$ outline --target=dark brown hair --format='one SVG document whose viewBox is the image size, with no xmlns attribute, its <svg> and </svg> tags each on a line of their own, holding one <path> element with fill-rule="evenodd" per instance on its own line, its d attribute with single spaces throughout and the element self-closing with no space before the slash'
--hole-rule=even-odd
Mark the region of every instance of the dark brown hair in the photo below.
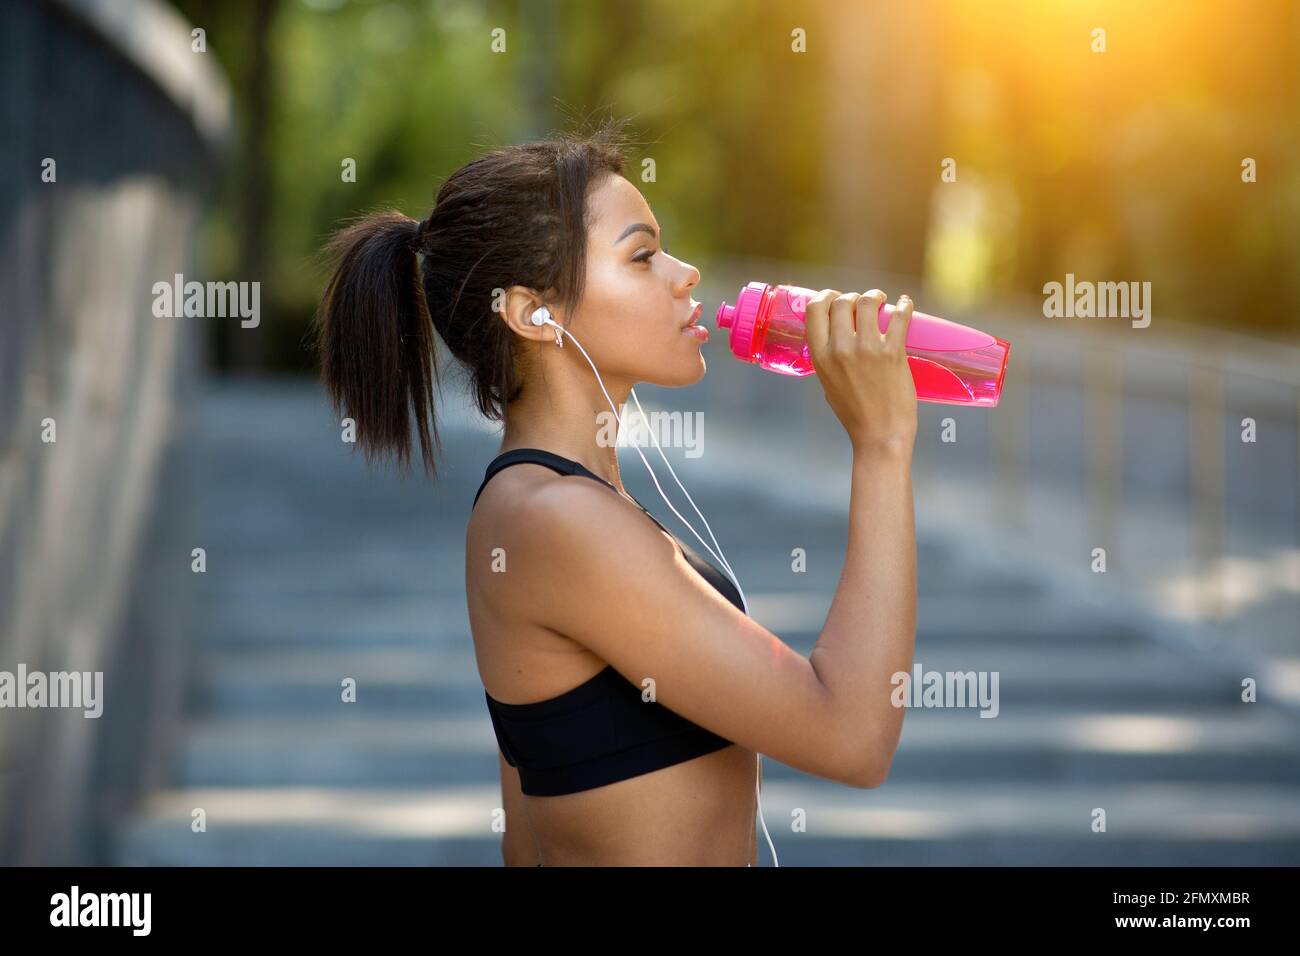
<svg viewBox="0 0 1300 956">
<path fill-rule="evenodd" d="M 375 211 L 337 230 L 324 249 L 337 262 L 315 314 L 313 329 L 323 384 L 337 413 L 355 420 L 357 442 L 370 461 L 392 455 L 404 470 L 409 466 L 413 425 L 426 473 L 434 474 L 441 443 L 434 417 L 434 384 L 440 389 L 432 328 L 468 371 L 477 407 L 488 419 L 504 421 L 506 405 L 518 396 L 524 385 L 513 334 L 493 309 L 495 292 L 518 284 L 556 297 L 569 316 L 582 298 L 585 277 L 589 190 L 608 174 L 622 174 L 625 161 L 624 120 L 607 120 L 589 133 L 562 133 L 543 140 L 496 148 L 452 173 L 439 188 L 431 215 L 423 224 L 395 210 Z"/>
</svg>

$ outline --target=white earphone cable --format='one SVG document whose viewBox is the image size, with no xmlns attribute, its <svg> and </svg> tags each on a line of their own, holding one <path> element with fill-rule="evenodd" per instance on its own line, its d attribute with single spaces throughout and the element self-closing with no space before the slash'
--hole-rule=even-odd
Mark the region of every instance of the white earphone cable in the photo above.
<svg viewBox="0 0 1300 956">
<path fill-rule="evenodd" d="M 651 476 L 656 488 L 665 502 L 677 517 L 687 526 L 700 542 L 700 543 L 710 554 L 716 560 L 726 568 L 728 575 L 736 586 L 741 595 L 742 603 L 745 608 L 745 613 L 748 614 L 748 608 L 747 603 L 739 584 L 727 561 L 716 553 L 700 536 L 690 523 L 679 513 L 664 493 L 652 468 L 639 447 L 634 444 L 633 447 L 637 452 Z M 619 423 L 620 433 L 623 428 L 623 421 L 620 413 L 605 388 L 597 370 L 590 357 L 575 337 L 552 320 L 546 319 L 547 323 L 554 325 L 573 340 L 589 363 L 597 377 L 598 383 L 617 419 Z M 658 448 L 657 440 L 652 432 L 651 436 Z M 688 500 L 690 498 L 689 493 L 687 493 Z M 641 408 L 638 401 L 638 408 Z M 672 471 L 670 464 L 669 466 L 670 471 Z M 682 484 L 678 481 L 679 486 Z M 660 452 L 662 456 L 662 450 Z"/>
<path fill-rule="evenodd" d="M 633 445 L 650 475 L 657 490 L 670 509 L 695 536 L 700 543 L 725 569 L 740 595 L 745 614 L 749 615 L 748 603 L 737 577 L 727 560 L 720 553 L 722 549 L 705 518 L 676 474 L 658 442 L 652 428 L 648 430 L 656 448 L 673 477 L 701 519 L 718 549 L 718 553 L 714 552 L 693 527 L 676 509 L 663 491 L 653 469 L 637 444 Z M 580 342 L 567 330 L 550 318 L 549 311 L 543 307 L 533 313 L 534 324 L 551 324 L 557 329 L 557 342 L 562 345 L 558 335 L 567 335 L 573 340 L 588 362 L 597 378 L 598 383 L 618 421 L 620 435 L 623 428 L 622 416 L 609 395 L 594 363 Z M 757 760 L 759 773 L 755 788 L 758 816 L 774 862 L 774 866 L 779 866 L 776 852 L 762 813 L 761 796 L 761 769 L 762 753 L 757 753 Z M 635 391 L 631 389 L 631 394 L 644 421 L 645 415 Z"/>
<path fill-rule="evenodd" d="M 740 586 L 736 575 L 722 553 L 722 549 L 711 529 L 706 519 L 700 511 L 687 491 L 680 481 L 658 442 L 653 429 L 649 429 L 650 435 L 665 464 L 668 468 L 674 479 L 688 499 L 698 515 L 704 523 L 705 527 L 718 550 L 717 557 L 727 570 L 729 575 L 739 590 Z M 643 421 L 647 421 L 644 411 L 635 392 L 633 387 L 629 392 L 636 404 Z M 742 602 L 745 603 L 746 612 L 748 615 L 748 608 L 742 592 Z"/>
</svg>

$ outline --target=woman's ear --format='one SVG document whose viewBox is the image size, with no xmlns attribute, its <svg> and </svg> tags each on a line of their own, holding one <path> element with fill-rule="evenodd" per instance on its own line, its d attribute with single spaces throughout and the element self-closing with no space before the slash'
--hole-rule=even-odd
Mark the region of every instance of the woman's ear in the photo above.
<svg viewBox="0 0 1300 956">
<path fill-rule="evenodd" d="M 532 289 L 522 286 L 513 286 L 502 291 L 496 301 L 501 304 L 495 307 L 512 332 L 524 338 L 540 342 L 551 341 L 555 335 L 553 327 L 545 323 L 537 325 L 532 322 L 533 313 L 545 304 L 542 296 Z"/>
</svg>

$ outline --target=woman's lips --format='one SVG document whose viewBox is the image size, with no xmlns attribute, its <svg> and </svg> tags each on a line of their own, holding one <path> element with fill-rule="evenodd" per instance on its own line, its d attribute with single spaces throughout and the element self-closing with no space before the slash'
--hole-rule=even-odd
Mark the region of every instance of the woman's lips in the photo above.
<svg viewBox="0 0 1300 956">
<path fill-rule="evenodd" d="M 709 338 L 709 330 L 705 327 L 696 323 L 699 317 L 699 310 L 692 317 L 691 322 L 686 325 L 682 330 L 682 334 L 694 337 L 701 342 L 707 342 Z"/>
<path fill-rule="evenodd" d="M 697 323 L 703 312 L 703 302 L 697 304 L 688 321 L 682 328 L 682 334 L 689 335 L 695 338 L 701 342 L 707 342 L 709 335 L 708 329 L 697 324 Z"/>
</svg>

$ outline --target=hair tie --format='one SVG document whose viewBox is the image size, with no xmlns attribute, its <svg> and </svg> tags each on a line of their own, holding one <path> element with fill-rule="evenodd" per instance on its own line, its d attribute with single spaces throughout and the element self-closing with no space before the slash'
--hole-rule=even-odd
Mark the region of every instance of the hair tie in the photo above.
<svg viewBox="0 0 1300 956">
<path fill-rule="evenodd" d="M 411 251 L 417 253 L 421 252 L 429 233 L 431 224 L 431 217 L 419 222 L 415 232 L 409 244 Z"/>
</svg>

